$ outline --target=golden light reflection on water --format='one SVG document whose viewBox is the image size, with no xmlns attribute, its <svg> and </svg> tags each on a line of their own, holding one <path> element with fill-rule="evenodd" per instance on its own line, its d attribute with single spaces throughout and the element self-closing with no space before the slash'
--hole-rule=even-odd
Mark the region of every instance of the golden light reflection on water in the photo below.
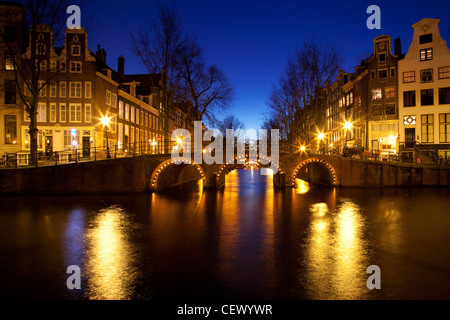
<svg viewBox="0 0 450 320">
<path fill-rule="evenodd" d="M 301 179 L 297 179 L 299 178 L 295 179 L 295 185 L 294 189 L 296 194 L 306 194 L 311 189 L 309 183 Z"/>
<path fill-rule="evenodd" d="M 129 299 L 133 290 L 133 283 L 135 279 L 137 271 L 134 265 L 134 258 L 133 247 L 127 238 L 127 220 L 123 210 L 118 207 L 110 207 L 99 212 L 88 230 L 86 237 L 87 252 L 86 271 L 88 287 L 88 298 L 94 300 L 120 300 Z"/>
<path fill-rule="evenodd" d="M 306 257 L 305 262 L 307 290 L 311 299 L 327 300 L 332 299 L 348 300 L 360 299 L 367 293 L 366 280 L 366 270 L 368 266 L 366 245 L 363 237 L 364 221 L 361 215 L 361 209 L 350 200 L 344 200 L 334 213 L 330 211 L 326 203 L 318 203 L 310 206 L 311 220 L 306 247 Z"/>
</svg>

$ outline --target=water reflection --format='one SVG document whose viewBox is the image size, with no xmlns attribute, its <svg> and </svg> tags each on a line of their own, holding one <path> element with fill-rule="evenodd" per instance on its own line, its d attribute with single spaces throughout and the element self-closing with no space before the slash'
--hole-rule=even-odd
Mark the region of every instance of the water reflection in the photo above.
<svg viewBox="0 0 450 320">
<path fill-rule="evenodd" d="M 305 280 L 309 298 L 322 300 L 331 299 L 361 299 L 366 293 L 365 281 L 367 264 L 367 250 L 364 238 L 364 220 L 361 214 L 361 210 L 351 199 L 341 199 L 341 203 L 334 211 L 330 211 L 326 203 L 317 203 L 310 206 L 311 221 L 306 242 L 305 268 L 306 272 Z"/>
<path fill-rule="evenodd" d="M 134 259 L 136 258 L 134 246 L 129 242 L 128 237 L 129 232 L 132 232 L 125 213 L 120 207 L 113 206 L 102 210 L 98 213 L 87 230 L 86 239 L 87 252 L 86 253 L 86 272 L 88 291 L 87 296 L 93 300 L 118 300 L 129 299 L 133 293 L 133 285 L 139 271 L 136 268 Z"/>
</svg>

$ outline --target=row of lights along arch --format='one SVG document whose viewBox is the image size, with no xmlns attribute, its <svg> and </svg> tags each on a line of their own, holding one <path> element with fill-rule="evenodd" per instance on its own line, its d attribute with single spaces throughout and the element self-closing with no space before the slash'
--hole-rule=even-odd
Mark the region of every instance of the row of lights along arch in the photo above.
<svg viewBox="0 0 450 320">
<path fill-rule="evenodd" d="M 294 186 L 297 174 L 300 170 L 302 168 L 306 165 L 311 163 L 318 162 L 324 165 L 329 169 L 332 174 L 333 180 L 333 184 L 336 185 L 336 173 L 334 169 L 330 164 L 323 160 L 319 159 L 309 159 L 298 166 L 293 175 L 292 185 L 293 184 Z"/>
<path fill-rule="evenodd" d="M 156 182 L 159 175 L 164 169 L 170 165 L 174 164 L 178 164 L 176 163 L 175 163 L 171 160 L 163 164 L 161 164 L 156 173 L 152 181 L 152 187 L 155 187 Z M 201 168 L 193 163 L 191 163 L 191 165 L 195 165 L 196 168 L 201 175 L 203 182 L 207 181 L 206 180 L 206 178 Z M 181 163 L 182 162 L 178 163 L 181 164 Z"/>
</svg>

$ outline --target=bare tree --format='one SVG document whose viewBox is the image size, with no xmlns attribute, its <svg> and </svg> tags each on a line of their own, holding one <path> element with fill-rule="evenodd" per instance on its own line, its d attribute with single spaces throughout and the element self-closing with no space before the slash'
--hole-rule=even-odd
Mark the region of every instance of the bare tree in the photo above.
<svg viewBox="0 0 450 320">
<path fill-rule="evenodd" d="M 188 102 L 192 107 L 190 117 L 194 120 L 207 120 L 211 125 L 215 120 L 215 112 L 226 110 L 233 99 L 234 94 L 234 90 L 223 72 L 215 65 L 207 66 L 203 57 L 203 51 L 198 44 L 196 40 L 190 37 L 186 37 L 183 45 L 177 55 L 178 63 L 176 64 L 180 81 L 179 93 L 181 93 L 178 97 L 181 102 Z"/>
<path fill-rule="evenodd" d="M 133 47 L 135 52 L 149 72 L 153 74 L 161 74 L 162 95 L 161 99 L 165 122 L 164 124 L 165 136 L 166 141 L 169 141 L 169 106 L 173 100 L 173 92 L 177 92 L 179 84 L 178 85 L 177 69 L 176 65 L 177 61 L 177 56 L 183 43 L 182 22 L 179 13 L 176 9 L 173 4 L 162 1 L 156 5 L 157 13 L 149 27 L 149 29 L 141 31 L 136 37 L 132 34 Z M 160 85 L 155 83 L 154 86 Z"/>
<path fill-rule="evenodd" d="M 40 95 L 55 78 L 58 73 L 58 69 L 51 73 L 47 71 L 49 59 L 55 43 L 59 40 L 60 35 L 65 25 L 67 2 L 58 0 L 26 0 L 5 7 L 5 18 L 3 27 L 0 34 L 8 53 L 8 58 L 11 64 L 11 68 L 14 73 L 14 81 L 16 85 L 18 94 L 30 119 L 29 131 L 30 139 L 30 164 L 37 165 L 38 141 L 37 136 L 39 131 L 37 125 L 38 103 Z"/>
<path fill-rule="evenodd" d="M 313 38 L 304 42 L 300 48 L 296 50 L 294 54 L 289 60 L 286 68 L 280 78 L 278 85 L 274 86 L 270 95 L 268 104 L 269 112 L 277 121 L 281 126 L 281 135 L 286 137 L 286 141 L 294 147 L 299 143 L 308 143 L 310 125 L 314 123 L 318 124 L 323 122 L 325 118 L 326 103 L 326 99 L 322 99 L 319 93 L 327 84 L 332 83 L 340 68 L 343 58 L 343 54 L 336 46 L 329 42 L 322 42 Z"/>
</svg>

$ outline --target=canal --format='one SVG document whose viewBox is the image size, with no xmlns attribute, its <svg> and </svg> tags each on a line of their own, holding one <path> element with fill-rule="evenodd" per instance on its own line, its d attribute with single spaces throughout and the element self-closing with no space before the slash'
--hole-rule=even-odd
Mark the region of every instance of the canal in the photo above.
<svg viewBox="0 0 450 320">
<path fill-rule="evenodd" d="M 219 192 L 203 190 L 200 181 L 181 186 L 158 194 L 143 194 L 40 197 L 0 197 L 0 299 L 11 299 L 276 299 L 450 299 L 450 189 L 425 188 L 417 189 L 343 189 L 313 188 L 299 179 L 294 189 L 274 190 L 270 177 L 260 175 L 258 171 L 237 170 L 227 176 L 225 189 Z M 77 265 L 81 271 L 81 290 L 69 290 L 66 285 L 67 267 Z M 367 267 L 378 265 L 381 271 L 381 290 L 367 289 Z"/>
</svg>

